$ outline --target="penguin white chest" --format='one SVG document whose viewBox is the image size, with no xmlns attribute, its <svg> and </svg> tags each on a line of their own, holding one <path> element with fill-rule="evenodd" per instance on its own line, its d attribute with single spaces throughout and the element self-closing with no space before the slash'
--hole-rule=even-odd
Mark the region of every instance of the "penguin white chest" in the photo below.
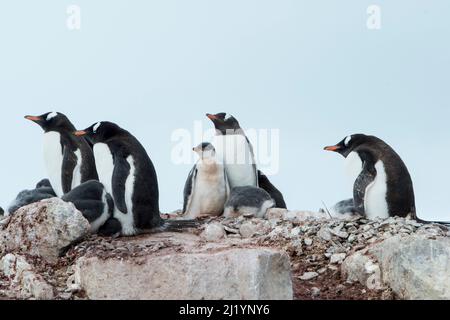
<svg viewBox="0 0 450 320">
<path fill-rule="evenodd" d="M 222 135 L 220 136 L 215 136 L 213 141 L 216 151 L 217 158 L 224 164 L 228 178 L 231 189 L 238 186 L 257 186 L 257 174 L 255 168 L 255 158 L 252 149 L 244 135 Z"/>
<path fill-rule="evenodd" d="M 114 165 L 113 156 L 107 144 L 100 143 L 95 144 L 93 149 L 96 165 L 97 173 L 98 171 L 99 180 L 104 186 L 107 192 L 112 195 L 112 178 L 114 169 Z"/>
<path fill-rule="evenodd" d="M 187 209 L 186 217 L 191 218 L 196 218 L 202 215 L 208 215 L 217 216 L 222 214 L 224 210 L 224 206 L 227 199 L 228 191 L 228 187 L 225 175 L 224 167 L 220 164 L 202 164 L 200 161 L 197 165 L 197 175 L 193 182 L 192 199 Z"/>
<path fill-rule="evenodd" d="M 61 137 L 59 133 L 54 131 L 51 131 L 44 134 L 44 158 L 47 171 L 48 177 L 55 192 L 58 197 L 60 197 L 64 194 L 62 186 L 62 171 L 63 155 L 61 141 Z"/>
<path fill-rule="evenodd" d="M 345 159 L 345 171 L 351 182 L 353 184 L 358 177 L 362 170 L 362 162 L 357 152 L 350 152 L 346 158 Z"/>
<path fill-rule="evenodd" d="M 374 219 L 378 217 L 385 218 L 389 218 L 389 211 L 387 201 L 387 177 L 385 169 L 384 164 L 380 159 L 375 165 L 375 168 L 377 173 L 376 177 L 372 183 L 367 186 L 365 193 L 365 197 L 364 202 L 365 212 L 368 219 Z"/>
</svg>

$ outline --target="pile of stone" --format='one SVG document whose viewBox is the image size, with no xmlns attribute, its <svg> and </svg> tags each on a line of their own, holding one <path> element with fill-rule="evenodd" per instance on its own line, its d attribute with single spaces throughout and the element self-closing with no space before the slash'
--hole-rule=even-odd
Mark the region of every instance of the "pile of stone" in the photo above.
<svg viewBox="0 0 450 320">
<path fill-rule="evenodd" d="M 412 220 L 400 218 L 379 219 L 372 221 L 357 217 L 345 220 L 333 219 L 324 213 L 270 209 L 265 219 L 247 217 L 205 219 L 199 228 L 181 233 L 157 233 L 128 238 L 105 238 L 89 235 L 89 224 L 73 205 L 57 199 L 48 199 L 25 207 L 0 222 L 0 298 L 23 299 L 293 299 L 450 299 L 450 230 L 442 225 L 418 223 Z"/>
</svg>

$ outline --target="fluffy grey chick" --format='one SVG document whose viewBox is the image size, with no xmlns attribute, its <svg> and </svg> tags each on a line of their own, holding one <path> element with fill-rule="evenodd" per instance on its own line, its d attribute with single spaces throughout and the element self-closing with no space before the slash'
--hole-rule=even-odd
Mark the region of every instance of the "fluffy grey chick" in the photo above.
<svg viewBox="0 0 450 320">
<path fill-rule="evenodd" d="M 245 186 L 241 187 L 236 187 L 231 190 L 231 193 L 229 198 L 225 205 L 224 217 L 230 218 L 240 216 L 252 216 L 260 218 L 264 218 L 265 215 L 268 209 L 275 207 L 275 201 L 271 197 L 268 192 L 260 188 L 252 186 Z"/>
<path fill-rule="evenodd" d="M 9 206 L 7 211 L 4 215 L 8 215 L 12 214 L 20 208 L 27 205 L 49 198 L 56 197 L 55 193 L 51 186 L 49 179 L 43 179 L 36 185 L 35 189 L 22 191 L 18 194 L 16 198 Z"/>
</svg>

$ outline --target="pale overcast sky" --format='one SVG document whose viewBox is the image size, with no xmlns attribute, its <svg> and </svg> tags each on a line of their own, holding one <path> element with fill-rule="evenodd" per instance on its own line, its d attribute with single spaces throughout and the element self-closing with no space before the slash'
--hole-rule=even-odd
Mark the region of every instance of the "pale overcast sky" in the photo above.
<svg viewBox="0 0 450 320">
<path fill-rule="evenodd" d="M 200 121 L 205 129 L 212 127 L 203 114 L 226 111 L 235 115 L 245 128 L 280 129 L 280 171 L 271 179 L 283 192 L 289 207 L 295 209 L 317 210 L 324 202 L 329 206 L 352 195 L 352 186 L 345 178 L 342 157 L 322 150 L 325 145 L 334 144 L 349 134 L 360 132 L 375 135 L 385 140 L 402 156 L 412 175 L 416 193 L 418 213 L 421 218 L 450 220 L 450 210 L 448 206 L 450 170 L 448 158 L 450 154 L 450 41 L 450 1 L 416 0 L 379 1 L 221 0 L 161 0 L 157 1 L 55 0 L 30 1 L 17 0 L 0 3 L 0 105 L 2 109 L 2 142 L 0 176 L 0 205 L 5 207 L 21 189 L 29 188 L 46 175 L 43 163 L 41 129 L 22 118 L 26 114 L 39 114 L 53 110 L 65 112 L 78 128 L 84 128 L 99 120 L 112 120 L 132 132 L 146 146 L 159 175 L 162 211 L 171 211 L 182 207 L 182 189 L 191 165 L 175 165 L 171 158 L 173 132 L 179 128 L 194 132 L 195 121 Z M 81 7 L 81 30 L 70 31 L 66 25 L 66 9 L 71 3 Z M 369 30 L 366 25 L 368 5 L 377 4 L 381 9 L 381 30 Z"/>
</svg>

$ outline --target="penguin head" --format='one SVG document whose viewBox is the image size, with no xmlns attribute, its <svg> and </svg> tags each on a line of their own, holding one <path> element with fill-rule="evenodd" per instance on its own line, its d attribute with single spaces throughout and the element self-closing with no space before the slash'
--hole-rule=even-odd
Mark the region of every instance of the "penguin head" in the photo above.
<svg viewBox="0 0 450 320">
<path fill-rule="evenodd" d="M 204 142 L 193 148 L 193 151 L 197 153 L 201 159 L 209 158 L 213 158 L 214 157 L 216 152 L 214 147 L 211 143 L 205 142 Z"/>
<path fill-rule="evenodd" d="M 328 146 L 324 148 L 324 150 L 336 152 L 340 154 L 345 157 L 346 157 L 357 147 L 366 142 L 368 136 L 367 136 L 363 134 L 354 134 L 346 137 L 340 142 L 337 144 L 333 146 Z"/>
<path fill-rule="evenodd" d="M 89 142 L 93 144 L 100 143 L 104 142 L 113 137 L 123 130 L 117 125 L 111 122 L 104 121 L 102 122 L 98 122 L 83 130 L 73 132 L 75 136 L 82 137 L 86 138 Z"/>
<path fill-rule="evenodd" d="M 57 112 L 49 112 L 39 116 L 32 116 L 28 115 L 24 118 L 32 121 L 39 125 L 45 132 L 54 131 L 72 131 L 75 129 L 73 125 L 70 121 L 64 114 Z"/>
<path fill-rule="evenodd" d="M 233 117 L 233 116 L 226 113 L 210 114 L 209 113 L 205 115 L 213 122 L 213 123 L 217 131 L 224 135 L 229 134 L 235 134 L 237 130 L 238 131 L 242 131 L 239 123 L 236 118 Z"/>
</svg>

